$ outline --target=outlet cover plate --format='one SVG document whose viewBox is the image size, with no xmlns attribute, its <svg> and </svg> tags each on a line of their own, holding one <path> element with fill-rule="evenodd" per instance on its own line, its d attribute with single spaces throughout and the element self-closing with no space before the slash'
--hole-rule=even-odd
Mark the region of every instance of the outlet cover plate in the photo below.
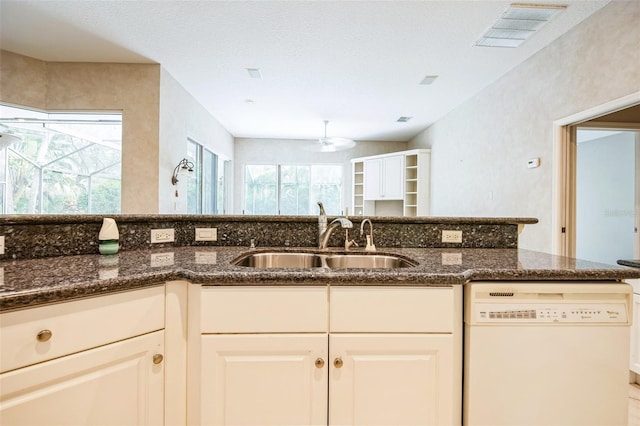
<svg viewBox="0 0 640 426">
<path fill-rule="evenodd" d="M 442 242 L 445 243 L 462 243 L 462 231 L 460 230 L 443 230 L 442 233 Z"/>
<path fill-rule="evenodd" d="M 163 243 L 174 242 L 174 236 L 175 236 L 173 228 L 169 228 L 165 229 L 151 229 L 151 244 L 158 243 Z"/>
</svg>

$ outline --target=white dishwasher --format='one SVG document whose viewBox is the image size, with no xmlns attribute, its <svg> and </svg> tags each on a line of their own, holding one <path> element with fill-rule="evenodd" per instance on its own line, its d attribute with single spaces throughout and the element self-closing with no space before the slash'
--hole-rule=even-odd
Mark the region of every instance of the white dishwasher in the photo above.
<svg viewBox="0 0 640 426">
<path fill-rule="evenodd" d="M 470 282 L 465 289 L 465 310 L 463 423 L 470 426 L 527 425 L 544 426 L 627 425 L 631 309 L 632 287 L 624 282 Z"/>
</svg>

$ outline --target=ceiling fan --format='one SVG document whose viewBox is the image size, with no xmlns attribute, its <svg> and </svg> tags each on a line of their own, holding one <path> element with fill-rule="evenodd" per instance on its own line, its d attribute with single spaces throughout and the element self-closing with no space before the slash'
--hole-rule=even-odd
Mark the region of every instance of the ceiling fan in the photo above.
<svg viewBox="0 0 640 426">
<path fill-rule="evenodd" d="M 351 149 L 356 146 L 356 142 L 352 139 L 337 137 L 327 137 L 327 130 L 328 120 L 324 120 L 325 131 L 324 132 L 324 137 L 320 137 L 317 141 L 308 146 L 308 150 L 316 152 L 333 152 Z"/>
<path fill-rule="evenodd" d="M 0 150 L 1 150 L 13 144 L 14 143 L 22 140 L 19 136 L 9 133 L 1 132 L 0 135 Z"/>
</svg>

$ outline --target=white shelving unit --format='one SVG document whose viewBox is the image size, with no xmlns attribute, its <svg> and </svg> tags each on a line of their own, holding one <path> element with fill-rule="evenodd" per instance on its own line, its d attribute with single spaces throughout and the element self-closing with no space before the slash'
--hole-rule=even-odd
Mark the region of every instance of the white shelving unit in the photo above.
<svg viewBox="0 0 640 426">
<path fill-rule="evenodd" d="M 417 149 L 352 159 L 353 200 L 352 204 L 353 215 L 378 216 L 428 216 L 430 209 L 430 161 L 431 151 L 427 149 Z M 394 173 L 395 179 L 400 179 L 400 182 L 387 182 L 383 185 L 403 188 L 402 197 L 398 199 L 368 199 L 366 194 L 372 192 L 367 190 L 367 183 L 372 177 L 367 176 L 365 163 L 388 159 L 399 155 L 403 157 L 403 164 L 400 176 Z M 389 178 L 390 174 L 383 174 L 383 178 Z"/>
</svg>

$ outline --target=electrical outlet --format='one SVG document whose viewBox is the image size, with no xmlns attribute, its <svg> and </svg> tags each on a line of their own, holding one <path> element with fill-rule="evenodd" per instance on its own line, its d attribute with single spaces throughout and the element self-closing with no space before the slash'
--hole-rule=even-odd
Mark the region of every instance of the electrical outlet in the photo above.
<svg viewBox="0 0 640 426">
<path fill-rule="evenodd" d="M 170 266 L 174 264 L 174 252 L 169 252 L 167 253 L 157 253 L 151 254 L 151 259 L 150 263 L 151 267 L 157 267 Z"/>
<path fill-rule="evenodd" d="M 445 243 L 462 243 L 462 231 L 460 230 L 443 230 L 442 233 L 442 242 Z"/>
<path fill-rule="evenodd" d="M 166 229 L 151 229 L 151 243 L 165 243 L 174 241 L 174 228 L 170 228 Z"/>
<path fill-rule="evenodd" d="M 217 228 L 195 228 L 195 241 L 217 241 Z"/>
<path fill-rule="evenodd" d="M 6 254 L 5 253 L 5 238 L 4 236 L 0 236 L 0 255 Z"/>
</svg>

